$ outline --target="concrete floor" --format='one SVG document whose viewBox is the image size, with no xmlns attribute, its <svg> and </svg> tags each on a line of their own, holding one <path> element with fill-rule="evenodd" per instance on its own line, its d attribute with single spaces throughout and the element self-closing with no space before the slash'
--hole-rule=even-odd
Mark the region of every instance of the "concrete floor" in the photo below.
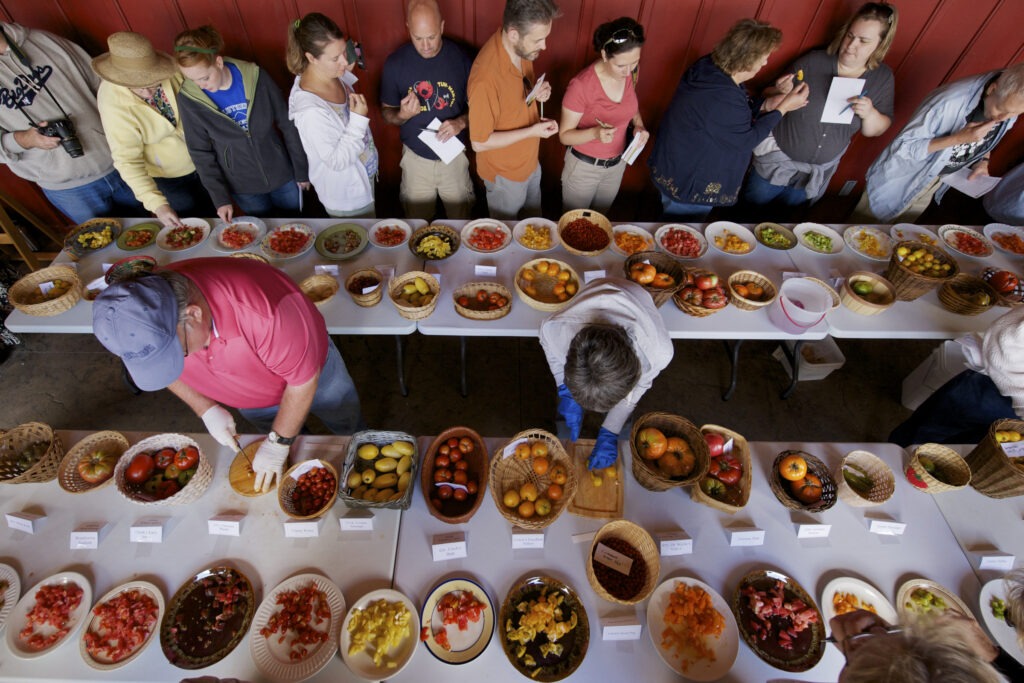
<svg viewBox="0 0 1024 683">
<path fill-rule="evenodd" d="M 902 381 L 938 343 L 837 340 L 847 363 L 822 381 L 803 381 L 788 401 L 778 397 L 790 379 L 781 365 L 771 357 L 775 342 L 747 342 L 740 353 L 740 385 L 730 401 L 720 399 L 728 378 L 729 361 L 721 341 L 676 341 L 674 359 L 639 404 L 636 414 L 657 410 L 683 415 L 697 424 L 716 423 L 742 433 L 748 440 L 885 441 L 891 429 L 910 414 L 900 403 Z M 398 388 L 396 343 L 394 337 L 334 337 L 360 392 L 365 419 L 371 428 L 401 430 L 416 435 L 431 435 L 456 424 L 469 426 L 485 436 L 509 436 L 525 428 L 555 429 L 555 389 L 537 339 L 469 338 L 468 344 L 469 397 L 459 395 L 459 339 L 416 335 L 406 338 L 405 361 L 409 395 L 403 398 Z M 0 429 L 35 419 L 57 428 L 201 432 L 203 422 L 167 391 L 132 396 L 121 381 L 119 362 L 90 335 L 35 335 L 21 335 L 22 343 L 0 368 Z M 583 437 L 594 437 L 601 421 L 598 415 L 588 415 Z M 240 432 L 254 431 L 239 420 Z"/>
</svg>

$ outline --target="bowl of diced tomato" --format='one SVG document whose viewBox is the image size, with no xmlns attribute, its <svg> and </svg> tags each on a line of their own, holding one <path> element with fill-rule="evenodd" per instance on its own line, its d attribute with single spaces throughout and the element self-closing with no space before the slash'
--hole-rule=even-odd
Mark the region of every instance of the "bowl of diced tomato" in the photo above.
<svg viewBox="0 0 1024 683">
<path fill-rule="evenodd" d="M 306 253 L 314 244 L 314 233 L 310 227 L 299 223 L 291 223 L 275 227 L 270 230 L 261 242 L 261 249 L 266 257 L 273 259 L 290 259 Z"/>
</svg>

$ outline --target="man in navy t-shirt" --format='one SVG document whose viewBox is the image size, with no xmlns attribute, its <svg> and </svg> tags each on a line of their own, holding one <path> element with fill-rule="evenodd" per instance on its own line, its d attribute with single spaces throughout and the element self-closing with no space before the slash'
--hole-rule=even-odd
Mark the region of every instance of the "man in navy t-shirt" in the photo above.
<svg viewBox="0 0 1024 683">
<path fill-rule="evenodd" d="M 433 219 L 437 195 L 442 198 L 448 219 L 469 218 L 474 196 L 465 150 L 447 164 L 418 136 L 435 118 L 442 123 L 435 136 L 442 142 L 456 136 L 467 145 L 467 99 L 466 86 L 472 62 L 456 44 L 443 38 L 444 22 L 436 0 L 410 0 L 406 22 L 412 39 L 389 56 L 383 68 L 381 92 L 383 118 L 387 123 L 400 126 L 403 145 L 400 197 L 408 218 Z"/>
</svg>

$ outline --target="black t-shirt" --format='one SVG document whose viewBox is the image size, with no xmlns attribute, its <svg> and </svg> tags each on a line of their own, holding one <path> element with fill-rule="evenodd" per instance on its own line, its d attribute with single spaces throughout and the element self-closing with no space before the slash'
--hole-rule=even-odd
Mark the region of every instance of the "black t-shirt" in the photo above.
<svg viewBox="0 0 1024 683">
<path fill-rule="evenodd" d="M 411 43 L 406 43 L 387 58 L 383 69 L 381 87 L 381 101 L 384 106 L 400 107 L 402 99 L 410 92 L 415 91 L 420 101 L 420 113 L 408 120 L 401 126 L 400 135 L 403 143 L 421 157 L 437 160 L 437 155 L 418 138 L 419 133 L 435 118 L 442 121 L 460 116 L 467 111 L 467 83 L 472 62 L 458 46 L 447 39 L 443 39 L 442 48 L 434 58 L 426 59 L 422 58 Z M 468 146 L 468 125 L 459 136 L 460 140 Z"/>
</svg>

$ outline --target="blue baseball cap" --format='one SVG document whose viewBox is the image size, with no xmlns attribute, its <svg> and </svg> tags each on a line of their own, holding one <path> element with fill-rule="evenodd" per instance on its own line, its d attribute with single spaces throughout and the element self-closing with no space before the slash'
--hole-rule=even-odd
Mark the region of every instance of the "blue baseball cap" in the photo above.
<svg viewBox="0 0 1024 683">
<path fill-rule="evenodd" d="M 113 284 L 97 296 L 93 304 L 93 328 L 95 336 L 108 350 L 121 358 L 135 383 L 141 390 L 152 391 L 163 389 L 180 377 L 184 367 L 184 352 L 177 334 L 178 306 L 171 286 L 160 276 L 149 275 Z"/>
</svg>

